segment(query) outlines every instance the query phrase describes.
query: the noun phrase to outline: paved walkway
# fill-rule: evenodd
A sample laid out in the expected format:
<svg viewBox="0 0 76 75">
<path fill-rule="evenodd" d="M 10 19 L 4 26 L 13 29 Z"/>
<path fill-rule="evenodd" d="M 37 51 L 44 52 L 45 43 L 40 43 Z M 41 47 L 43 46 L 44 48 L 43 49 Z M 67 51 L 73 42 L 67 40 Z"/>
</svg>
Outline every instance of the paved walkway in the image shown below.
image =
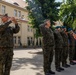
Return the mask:
<svg viewBox="0 0 76 75">
<path fill-rule="evenodd" d="M 43 63 L 42 65 L 43 60 L 42 53 L 42 49 L 16 49 L 18 50 L 14 50 L 14 55 L 13 62 L 11 70 L 11 75 L 44 75 L 43 70 Z M 75 66 L 71 66 L 70 68 L 65 69 L 65 71 L 59 72 L 61 73 L 56 72 L 56 75 L 76 75 L 76 65 L 73 65 Z M 55 71 L 54 61 L 52 64 L 52 69 Z"/>
</svg>

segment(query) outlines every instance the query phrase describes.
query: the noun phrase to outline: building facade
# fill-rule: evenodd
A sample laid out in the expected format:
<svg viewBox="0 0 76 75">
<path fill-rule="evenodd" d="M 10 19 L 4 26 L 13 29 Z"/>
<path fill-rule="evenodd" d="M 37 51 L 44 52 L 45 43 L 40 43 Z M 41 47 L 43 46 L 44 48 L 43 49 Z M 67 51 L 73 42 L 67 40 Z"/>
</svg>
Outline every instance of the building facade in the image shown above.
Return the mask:
<svg viewBox="0 0 76 75">
<path fill-rule="evenodd" d="M 1 0 L 0 3 L 0 15 L 2 15 L 6 13 L 7 13 L 9 17 L 14 17 L 18 19 L 18 24 L 19 22 L 20 29 L 19 33 L 15 34 L 14 35 L 13 37 L 14 41 L 13 39 L 14 43 L 14 47 L 19 47 L 20 46 L 24 47 L 38 45 L 36 46 L 40 46 L 41 45 L 41 41 L 42 39 L 40 36 L 38 39 L 34 38 L 34 33 L 35 33 L 33 28 L 30 27 L 32 26 L 28 24 L 29 19 L 28 18 L 28 12 L 25 8 L 27 4 L 22 0 L 17 0 L 19 1 L 15 0 L 13 0 L 11 3 L 11 0 Z M 10 26 L 14 26 L 13 22 Z M 1 20 L 0 18 L 0 23 L 2 23 Z"/>
</svg>

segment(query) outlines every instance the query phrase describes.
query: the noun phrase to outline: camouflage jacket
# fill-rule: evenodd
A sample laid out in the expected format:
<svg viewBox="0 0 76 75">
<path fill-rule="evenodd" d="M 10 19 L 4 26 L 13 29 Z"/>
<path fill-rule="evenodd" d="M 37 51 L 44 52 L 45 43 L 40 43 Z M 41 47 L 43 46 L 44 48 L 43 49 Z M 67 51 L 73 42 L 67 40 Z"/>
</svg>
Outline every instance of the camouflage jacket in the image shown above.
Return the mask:
<svg viewBox="0 0 76 75">
<path fill-rule="evenodd" d="M 68 35 L 63 31 L 60 32 L 63 39 L 63 46 L 68 46 Z"/>
<path fill-rule="evenodd" d="M 46 28 L 45 25 L 40 25 L 40 29 L 43 37 L 43 46 L 48 47 L 54 46 L 55 44 L 53 30 L 52 32 L 51 28 Z"/>
<path fill-rule="evenodd" d="M 69 33 L 68 35 L 69 39 L 69 43 L 71 47 L 75 47 L 75 40 L 72 34 Z"/>
<path fill-rule="evenodd" d="M 8 22 L 4 23 L 6 24 L 0 25 L 0 47 L 13 47 L 13 33 L 18 33 L 20 28 L 19 27 L 18 25 L 15 25 L 15 28 L 9 26 L 9 24 L 13 23 L 10 21 Z"/>
<path fill-rule="evenodd" d="M 58 30 L 54 30 L 55 43 L 55 48 L 63 48 L 63 39 L 59 31 Z"/>
</svg>

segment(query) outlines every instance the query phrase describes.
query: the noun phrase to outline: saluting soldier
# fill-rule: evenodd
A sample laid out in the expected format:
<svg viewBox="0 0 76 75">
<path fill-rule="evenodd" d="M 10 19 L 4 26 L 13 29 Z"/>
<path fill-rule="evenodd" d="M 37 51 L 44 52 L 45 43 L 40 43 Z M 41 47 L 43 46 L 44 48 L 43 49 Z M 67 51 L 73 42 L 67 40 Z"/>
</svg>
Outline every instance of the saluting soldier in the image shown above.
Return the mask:
<svg viewBox="0 0 76 75">
<path fill-rule="evenodd" d="M 0 52 L 1 55 L 0 58 L 2 58 L 2 61 L 0 61 L 0 66 L 1 64 L 0 69 L 0 75 L 10 75 L 10 70 L 12 65 L 13 53 L 13 45 L 14 47 L 13 42 L 13 35 L 14 33 L 18 33 L 20 28 L 19 27 L 17 22 L 15 18 L 13 17 L 9 18 L 7 14 L 6 14 L 2 16 L 1 19 L 3 23 L 4 24 L 0 25 L 0 48 L 1 50 L 0 51 L 2 51 L 2 53 Z M 15 27 L 8 26 L 13 22 L 15 25 Z M 4 67 L 3 68 L 3 66 L 4 66 Z"/>
<path fill-rule="evenodd" d="M 43 37 L 43 46 L 42 50 L 43 48 L 43 53 L 44 65 L 44 69 L 45 75 L 49 75 L 54 74 L 56 73 L 52 71 L 51 68 L 51 64 L 53 60 L 53 52 L 55 43 L 54 39 L 54 35 L 53 32 L 50 27 L 51 25 L 50 20 L 48 19 L 44 21 L 44 24 L 40 25 L 40 29 Z"/>
<path fill-rule="evenodd" d="M 73 59 L 75 51 L 75 39 L 73 35 L 74 33 L 72 29 L 73 28 L 69 28 L 68 30 L 69 42 L 69 60 L 71 65 L 72 65 L 76 64 L 76 63 L 73 62 Z"/>
<path fill-rule="evenodd" d="M 62 31 L 61 29 L 61 33 L 63 40 L 63 47 L 62 51 L 63 49 L 62 58 L 62 66 L 66 68 L 71 66 L 68 64 L 67 63 L 68 54 L 69 50 L 68 43 L 68 35 L 66 31 L 67 31 L 66 26 L 63 26 L 61 27 Z"/>
<path fill-rule="evenodd" d="M 62 60 L 62 53 L 63 49 L 62 51 L 63 45 L 63 41 L 62 37 L 60 33 L 61 29 L 60 28 L 62 27 L 58 26 L 57 26 L 54 31 L 55 43 L 55 65 L 56 71 L 60 72 L 65 69 L 63 68 L 62 68 L 60 64 L 62 62 L 61 58 Z"/>
</svg>

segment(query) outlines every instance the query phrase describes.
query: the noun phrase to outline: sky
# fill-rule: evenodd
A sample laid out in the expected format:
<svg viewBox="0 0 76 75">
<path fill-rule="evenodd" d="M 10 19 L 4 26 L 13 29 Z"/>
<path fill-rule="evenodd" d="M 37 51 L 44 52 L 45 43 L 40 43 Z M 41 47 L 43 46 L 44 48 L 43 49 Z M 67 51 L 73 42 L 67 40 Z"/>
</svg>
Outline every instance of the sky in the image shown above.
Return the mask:
<svg viewBox="0 0 76 75">
<path fill-rule="evenodd" d="M 56 2 L 62 2 L 62 0 L 56 0 Z"/>
<path fill-rule="evenodd" d="M 62 0 L 56 0 L 56 2 L 62 2 Z M 7 0 L 5 1 L 9 1 L 11 0 Z M 22 0 L 25 1 L 27 0 Z"/>
</svg>

